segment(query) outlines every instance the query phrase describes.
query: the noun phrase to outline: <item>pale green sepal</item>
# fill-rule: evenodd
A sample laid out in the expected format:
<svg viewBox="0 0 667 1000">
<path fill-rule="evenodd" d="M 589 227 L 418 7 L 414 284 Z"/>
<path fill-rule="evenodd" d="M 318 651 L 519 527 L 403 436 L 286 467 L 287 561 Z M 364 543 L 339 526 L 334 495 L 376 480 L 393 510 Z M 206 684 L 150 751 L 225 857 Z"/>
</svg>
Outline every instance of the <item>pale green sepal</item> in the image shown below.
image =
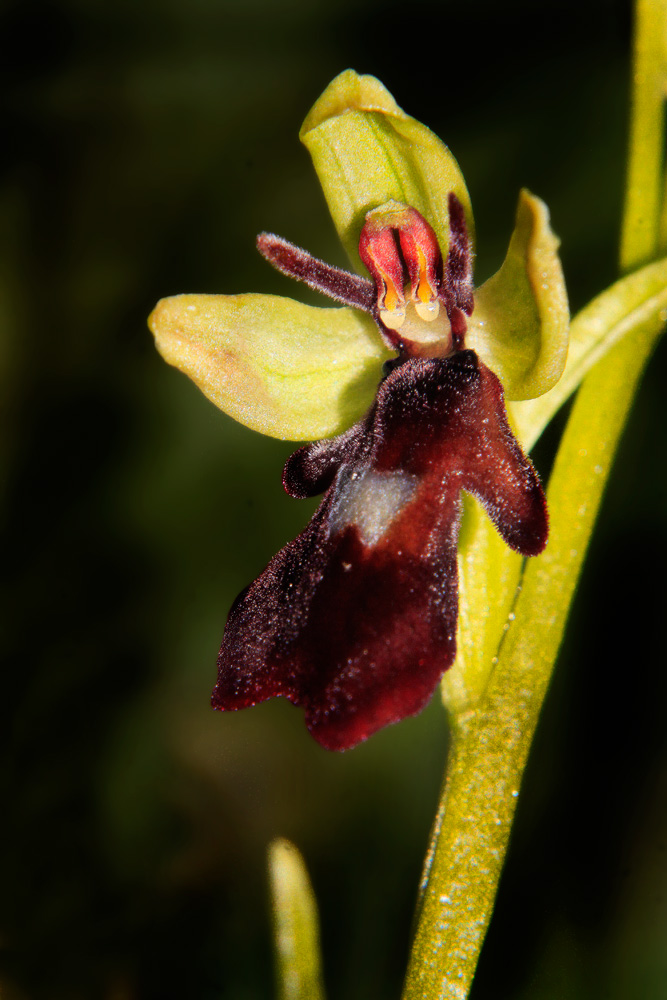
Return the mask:
<svg viewBox="0 0 667 1000">
<path fill-rule="evenodd" d="M 392 355 L 382 345 L 375 325 L 368 316 L 348 308 L 316 308 L 282 297 L 257 294 L 234 295 L 182 295 L 160 300 L 148 321 L 163 359 L 185 372 L 218 407 L 243 424 L 266 435 L 288 440 L 310 440 L 337 435 L 362 417 L 374 399 L 383 362 Z"/>
<path fill-rule="evenodd" d="M 468 191 L 456 160 L 438 137 L 425 126 L 405 113 L 379 81 L 371 76 L 360 76 L 352 70 L 346 70 L 333 80 L 307 115 L 299 136 L 309 150 L 337 230 L 355 268 L 359 270 L 358 241 L 366 212 L 390 200 L 402 202 L 419 210 L 434 228 L 444 255 L 449 242 L 448 195 L 453 191 L 464 206 L 470 237 L 474 238 L 473 220 Z"/>
<path fill-rule="evenodd" d="M 475 350 L 500 379 L 507 399 L 527 399 L 539 396 L 553 387 L 561 376 L 567 359 L 569 314 L 567 294 L 558 252 L 559 241 L 550 228 L 548 208 L 542 201 L 524 189 L 520 193 L 514 229 L 505 260 L 499 271 L 476 291 L 474 312 L 468 323 L 466 346 Z"/>
<path fill-rule="evenodd" d="M 319 925 L 316 902 L 304 862 L 297 848 L 287 840 L 275 839 L 270 846 L 268 860 L 272 904 L 277 983 L 279 1000 L 324 1000 L 319 940 Z"/>
<path fill-rule="evenodd" d="M 508 407 L 516 435 L 526 450 L 530 449 L 557 410 L 578 387 L 584 376 L 615 344 L 629 334 L 641 330 L 657 334 L 667 320 L 667 258 L 648 265 L 617 282 L 596 298 L 573 319 L 570 330 L 570 342 L 568 360 L 562 377 L 555 387 L 538 399 L 514 402 Z"/>
<path fill-rule="evenodd" d="M 509 624 L 520 578 L 523 559 L 519 554 L 511 550 L 502 539 L 479 502 L 473 496 L 463 493 L 464 511 L 458 549 L 459 587 L 459 609 L 456 659 L 451 668 L 444 674 L 441 685 L 443 703 L 449 714 L 457 714 L 476 705 L 484 693 L 489 675 L 497 661 L 498 641 Z"/>
</svg>

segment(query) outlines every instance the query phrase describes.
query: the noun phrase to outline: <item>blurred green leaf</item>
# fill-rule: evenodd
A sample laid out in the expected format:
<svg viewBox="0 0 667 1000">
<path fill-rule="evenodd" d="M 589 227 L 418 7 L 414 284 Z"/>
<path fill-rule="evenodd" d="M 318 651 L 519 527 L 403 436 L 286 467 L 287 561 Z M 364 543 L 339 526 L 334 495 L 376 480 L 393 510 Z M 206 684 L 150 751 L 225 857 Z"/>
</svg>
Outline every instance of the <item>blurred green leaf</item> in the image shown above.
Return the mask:
<svg viewBox="0 0 667 1000">
<path fill-rule="evenodd" d="M 269 847 L 269 872 L 273 911 L 277 982 L 279 1000 L 324 1000 L 319 942 L 319 929 L 316 902 L 304 862 L 297 848 L 287 840 L 276 838 Z"/>
</svg>

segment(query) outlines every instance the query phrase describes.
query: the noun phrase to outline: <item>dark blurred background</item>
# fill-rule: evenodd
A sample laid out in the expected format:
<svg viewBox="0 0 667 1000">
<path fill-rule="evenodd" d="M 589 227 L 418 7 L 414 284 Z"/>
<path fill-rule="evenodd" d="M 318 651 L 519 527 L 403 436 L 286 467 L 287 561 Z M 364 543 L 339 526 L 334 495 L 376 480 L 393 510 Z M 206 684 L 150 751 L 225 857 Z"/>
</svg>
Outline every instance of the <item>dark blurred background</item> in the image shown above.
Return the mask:
<svg viewBox="0 0 667 1000">
<path fill-rule="evenodd" d="M 282 494 L 280 469 L 291 448 L 235 425 L 157 356 L 145 320 L 158 297 L 186 291 L 300 293 L 266 266 L 253 247 L 259 229 L 275 231 L 334 262 L 345 263 L 308 158 L 296 136 L 303 117 L 330 79 L 347 66 L 379 75 L 402 106 L 446 139 L 468 179 L 477 221 L 479 281 L 499 266 L 511 228 L 517 193 L 524 184 L 549 203 L 575 310 L 614 279 L 624 176 L 631 11 L 622 0 L 478 0 L 462 3 L 283 0 L 143 0 L 18 0 L 2 4 L 2 185 L 0 195 L 0 370 L 2 397 L 4 640 L 0 847 L 0 943 L 4 997 L 37 1000 L 259 1000 L 273 995 L 265 862 L 267 841 L 279 834 L 293 839 L 305 854 L 320 904 L 326 977 L 331 999 L 399 998 L 415 893 L 446 752 L 446 721 L 438 704 L 345 755 L 327 754 L 308 737 L 301 714 L 282 701 L 224 717 L 208 708 L 216 654 L 231 599 L 304 524 L 310 508 Z M 506 872 L 473 993 L 474 999 L 667 998 L 667 755 L 665 661 L 666 468 L 664 344 L 648 371 L 618 458 L 528 770 Z M 549 438 L 536 457 L 547 472 Z"/>
</svg>

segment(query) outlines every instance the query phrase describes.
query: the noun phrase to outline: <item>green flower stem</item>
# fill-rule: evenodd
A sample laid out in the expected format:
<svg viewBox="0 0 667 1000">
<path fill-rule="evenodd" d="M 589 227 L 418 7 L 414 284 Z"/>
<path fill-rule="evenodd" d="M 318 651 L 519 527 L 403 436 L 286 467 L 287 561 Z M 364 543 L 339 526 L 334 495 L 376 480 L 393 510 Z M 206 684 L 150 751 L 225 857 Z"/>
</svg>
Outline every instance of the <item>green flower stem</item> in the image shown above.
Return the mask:
<svg viewBox="0 0 667 1000">
<path fill-rule="evenodd" d="M 542 557 L 527 562 L 513 618 L 483 699 L 475 709 L 451 717 L 451 748 L 446 782 L 425 871 L 424 886 L 418 909 L 418 924 L 402 1000 L 459 1000 L 468 996 L 486 929 L 490 920 L 525 764 L 608 473 L 640 376 L 657 335 L 656 327 L 642 328 L 616 346 L 588 376 L 576 400 L 553 470 L 548 492 L 552 520 L 550 544 Z"/>
<path fill-rule="evenodd" d="M 644 366 L 663 325 L 662 310 L 649 308 L 646 316 L 634 315 L 613 347 L 614 304 L 601 317 L 609 350 L 587 374 L 575 403 L 558 452 L 548 489 L 552 534 L 545 554 L 524 564 L 510 619 L 498 641 L 496 662 L 479 700 L 457 711 L 450 702 L 451 744 L 445 783 L 425 870 L 418 907 L 416 932 L 402 1000 L 462 1000 L 469 994 L 479 954 L 493 908 L 525 764 L 563 634 L 572 599 L 613 457 Z M 621 249 L 621 266 L 626 271 L 655 258 L 664 245 L 665 230 L 661 233 L 663 110 L 667 72 L 667 0 L 638 0 L 636 28 L 634 91 L 627 193 Z M 616 308 L 624 309 L 621 295 Z"/>
<path fill-rule="evenodd" d="M 628 271 L 667 252 L 667 202 L 664 172 L 664 117 L 665 85 L 667 74 L 667 0 L 637 0 L 635 8 L 635 30 L 632 103 L 627 181 L 621 241 L 620 264 L 622 271 Z"/>
</svg>

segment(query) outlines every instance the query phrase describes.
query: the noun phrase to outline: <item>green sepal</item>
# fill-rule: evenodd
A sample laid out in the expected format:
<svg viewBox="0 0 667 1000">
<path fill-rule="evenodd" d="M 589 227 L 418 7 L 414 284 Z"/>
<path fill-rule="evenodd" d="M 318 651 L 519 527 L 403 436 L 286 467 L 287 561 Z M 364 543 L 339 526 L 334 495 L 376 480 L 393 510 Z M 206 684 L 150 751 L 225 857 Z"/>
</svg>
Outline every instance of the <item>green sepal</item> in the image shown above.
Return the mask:
<svg viewBox="0 0 667 1000">
<path fill-rule="evenodd" d="M 311 440 L 337 435 L 362 417 L 372 402 L 381 376 L 382 362 L 392 356 L 382 343 L 372 319 L 350 308 L 315 308 L 284 297 L 256 294 L 224 295 L 178 295 L 160 301 L 148 320 L 161 356 L 189 376 L 209 399 L 239 422 L 266 435 L 287 440 Z"/>
<path fill-rule="evenodd" d="M 454 664 L 443 676 L 441 687 L 443 703 L 450 712 L 460 712 L 476 705 L 485 689 L 490 674 L 497 661 L 499 641 L 509 623 L 523 562 L 522 557 L 507 546 L 477 499 L 470 495 L 463 494 L 463 515 L 458 550 L 459 603 L 456 659 Z"/>
<path fill-rule="evenodd" d="M 475 350 L 502 381 L 507 399 L 530 399 L 545 393 L 558 382 L 567 360 L 569 312 L 567 294 L 558 253 L 559 241 L 550 228 L 548 209 L 544 203 L 524 189 L 520 193 L 514 229 L 505 259 L 500 270 L 475 291 L 475 309 L 469 321 L 466 346 Z"/>
<path fill-rule="evenodd" d="M 269 876 L 271 894 L 276 964 L 277 993 L 279 1000 L 324 1000 L 319 940 L 319 925 L 316 901 L 303 859 L 295 846 L 287 840 L 275 839 L 270 846 L 268 858 Z"/>
<path fill-rule="evenodd" d="M 474 227 L 469 195 L 460 168 L 449 150 L 433 132 L 401 109 L 376 77 L 360 75 L 347 69 L 332 81 L 310 111 L 300 131 L 300 138 L 309 150 L 337 230 L 355 268 L 361 270 L 357 243 L 366 212 L 393 199 L 419 210 L 434 228 L 442 251 L 446 254 L 449 241 L 448 194 L 453 191 L 464 206 L 470 237 L 474 240 Z"/>
</svg>

